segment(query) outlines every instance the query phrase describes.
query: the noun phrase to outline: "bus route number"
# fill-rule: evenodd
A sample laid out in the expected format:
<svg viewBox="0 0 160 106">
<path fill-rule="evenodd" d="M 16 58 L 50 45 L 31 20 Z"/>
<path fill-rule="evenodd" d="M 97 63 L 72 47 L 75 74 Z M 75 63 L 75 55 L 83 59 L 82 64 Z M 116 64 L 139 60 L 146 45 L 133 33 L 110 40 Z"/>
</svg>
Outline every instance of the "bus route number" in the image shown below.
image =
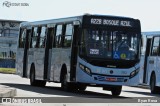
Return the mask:
<svg viewBox="0 0 160 106">
<path fill-rule="evenodd" d="M 102 24 L 102 19 L 98 19 L 92 18 L 91 20 L 91 24 Z"/>
</svg>

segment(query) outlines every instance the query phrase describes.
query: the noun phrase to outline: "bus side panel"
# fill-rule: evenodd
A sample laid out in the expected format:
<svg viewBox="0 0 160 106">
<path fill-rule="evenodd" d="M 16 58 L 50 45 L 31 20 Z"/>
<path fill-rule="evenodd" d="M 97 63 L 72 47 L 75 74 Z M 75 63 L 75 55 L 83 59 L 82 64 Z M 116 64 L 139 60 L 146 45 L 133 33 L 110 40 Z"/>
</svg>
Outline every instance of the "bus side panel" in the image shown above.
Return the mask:
<svg viewBox="0 0 160 106">
<path fill-rule="evenodd" d="M 61 69 L 63 64 L 65 64 L 67 69 L 67 73 L 69 77 L 69 74 L 68 74 L 70 70 L 70 59 L 71 55 L 70 57 L 71 53 L 71 49 L 67 49 L 66 47 L 66 49 L 54 48 L 53 50 L 52 48 L 52 52 L 51 65 L 51 80 L 52 78 L 54 82 L 55 81 L 59 82 L 60 80 Z M 69 82 L 69 78 L 68 76 L 68 80 Z"/>
<path fill-rule="evenodd" d="M 140 75 L 139 79 L 141 84 L 143 84 L 144 71 L 144 59 L 145 55 L 141 55 L 140 64 L 140 68 L 139 77 Z"/>
<path fill-rule="evenodd" d="M 158 56 L 157 61 L 156 76 L 156 85 L 159 86 L 160 86 L 160 56 Z"/>
<path fill-rule="evenodd" d="M 18 48 L 16 54 L 16 74 L 21 75 L 19 76 L 23 76 L 23 61 L 24 49 L 22 48 Z"/>
<path fill-rule="evenodd" d="M 50 81 L 54 81 L 53 78 L 53 71 L 51 71 L 51 65 L 52 53 L 52 49 L 49 49 L 49 53 L 48 56 L 49 54 L 48 63 L 48 70 L 47 79 Z"/>
<path fill-rule="evenodd" d="M 60 79 L 60 75 L 61 65 L 61 53 L 59 48 L 53 48 L 52 51 L 51 64 L 51 74 L 52 72 L 51 78 L 53 75 L 53 81 L 58 81 L 59 83 Z"/>
<path fill-rule="evenodd" d="M 61 63 L 62 65 L 65 64 L 67 69 L 66 72 L 67 70 L 67 75 L 68 77 L 67 81 L 70 82 L 70 67 L 71 53 L 71 48 L 65 48 L 67 49 L 62 49 L 61 52 Z"/>
<path fill-rule="evenodd" d="M 44 48 L 38 49 L 34 48 L 30 48 L 29 50 L 28 57 L 28 78 L 30 74 L 31 63 L 32 64 L 34 64 L 35 68 L 35 79 L 42 80 L 43 80 L 44 68 L 44 55 L 45 49 Z"/>
<path fill-rule="evenodd" d="M 32 48 L 28 50 L 28 79 L 30 75 L 31 64 L 34 63 L 34 49 Z"/>
<path fill-rule="evenodd" d="M 43 48 L 38 48 L 40 49 L 36 49 L 34 52 L 34 58 L 35 68 L 35 72 L 36 70 L 35 75 L 36 77 L 34 78 L 41 80 L 43 80 L 44 70 L 44 63 L 45 49 Z"/>
<path fill-rule="evenodd" d="M 148 84 L 147 82 L 148 86 L 150 84 L 150 80 L 152 72 L 154 71 L 155 73 L 156 69 L 156 58 L 158 58 L 154 56 L 150 56 L 149 58 L 148 56 L 147 63 L 147 73 L 148 77 L 147 80 Z"/>
</svg>

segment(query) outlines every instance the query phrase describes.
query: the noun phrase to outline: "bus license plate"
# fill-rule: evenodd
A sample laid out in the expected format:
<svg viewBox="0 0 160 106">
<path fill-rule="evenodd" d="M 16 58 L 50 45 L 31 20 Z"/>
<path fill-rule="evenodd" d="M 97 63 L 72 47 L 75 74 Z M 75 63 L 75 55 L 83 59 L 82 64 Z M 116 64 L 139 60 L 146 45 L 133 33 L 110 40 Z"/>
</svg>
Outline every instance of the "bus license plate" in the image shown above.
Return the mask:
<svg viewBox="0 0 160 106">
<path fill-rule="evenodd" d="M 106 81 L 111 81 L 112 82 L 117 81 L 117 78 L 106 78 Z"/>
</svg>

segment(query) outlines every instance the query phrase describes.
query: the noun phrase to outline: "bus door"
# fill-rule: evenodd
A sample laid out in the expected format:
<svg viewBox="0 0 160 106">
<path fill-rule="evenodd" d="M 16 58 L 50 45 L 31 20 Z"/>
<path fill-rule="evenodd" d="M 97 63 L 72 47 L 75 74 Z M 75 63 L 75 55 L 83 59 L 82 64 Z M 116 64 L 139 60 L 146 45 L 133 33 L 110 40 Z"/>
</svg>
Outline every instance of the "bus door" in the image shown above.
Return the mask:
<svg viewBox="0 0 160 106">
<path fill-rule="evenodd" d="M 77 61 L 78 49 L 78 45 L 79 31 L 80 33 L 79 28 L 79 24 L 75 24 L 74 27 L 73 32 L 74 30 L 73 35 L 72 42 L 71 57 L 71 64 L 70 79 L 71 81 L 75 81 L 76 77 L 76 71 Z"/>
<path fill-rule="evenodd" d="M 54 31 L 54 25 L 48 25 L 47 28 L 48 26 L 47 31 L 46 42 L 45 47 L 45 51 L 44 66 L 44 79 L 48 80 L 52 80 L 49 78 L 53 77 L 53 73 L 52 75 L 51 72 L 51 55 L 52 57 L 51 53 L 52 54 L 51 48 L 52 50 L 52 46 Z M 51 74 L 52 76 L 50 76 Z"/>
<path fill-rule="evenodd" d="M 148 78 L 147 77 L 148 73 L 147 72 L 147 59 L 150 53 L 151 42 L 151 38 L 147 38 L 146 47 L 145 55 L 144 60 L 144 68 L 143 79 L 143 83 L 147 83 Z"/>
<path fill-rule="evenodd" d="M 26 37 L 24 46 L 24 50 L 23 61 L 23 77 L 27 77 L 27 69 L 28 59 L 28 55 L 29 43 L 29 39 L 31 35 L 31 29 L 27 29 L 26 32 Z"/>
</svg>

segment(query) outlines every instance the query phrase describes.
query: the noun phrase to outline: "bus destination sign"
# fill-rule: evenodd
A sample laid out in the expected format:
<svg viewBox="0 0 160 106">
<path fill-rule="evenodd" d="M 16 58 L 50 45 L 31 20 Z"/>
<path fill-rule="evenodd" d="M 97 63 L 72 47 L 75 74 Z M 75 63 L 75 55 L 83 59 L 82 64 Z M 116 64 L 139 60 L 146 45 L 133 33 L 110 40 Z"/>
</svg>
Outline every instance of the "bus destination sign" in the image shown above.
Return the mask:
<svg viewBox="0 0 160 106">
<path fill-rule="evenodd" d="M 128 27 L 132 27 L 131 22 L 127 20 L 128 21 L 124 20 L 118 20 L 114 19 L 116 20 L 110 19 L 105 19 L 95 18 L 91 18 L 90 23 L 90 24 L 95 25 L 102 25 L 115 26 L 119 26 Z"/>
</svg>

